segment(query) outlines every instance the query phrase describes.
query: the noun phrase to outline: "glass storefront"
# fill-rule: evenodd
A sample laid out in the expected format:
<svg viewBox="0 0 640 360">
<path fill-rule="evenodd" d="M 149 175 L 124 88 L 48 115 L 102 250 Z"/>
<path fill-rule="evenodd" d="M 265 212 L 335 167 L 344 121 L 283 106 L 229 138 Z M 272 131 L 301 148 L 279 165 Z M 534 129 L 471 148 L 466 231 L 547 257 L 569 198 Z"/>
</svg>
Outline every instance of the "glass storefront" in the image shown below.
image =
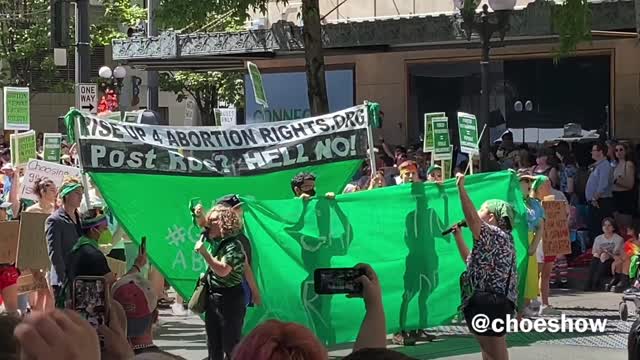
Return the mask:
<svg viewBox="0 0 640 360">
<path fill-rule="evenodd" d="M 516 143 L 526 142 L 534 144 L 562 136 L 565 123 L 580 123 L 584 133 L 590 130 L 608 130 L 611 92 L 610 56 L 572 57 L 555 63 L 552 58 L 494 61 L 491 65 L 490 85 L 491 139 L 496 140 L 507 128 L 512 129 Z M 481 108 L 480 65 L 476 62 L 461 63 L 413 64 L 409 66 L 409 131 L 411 143 L 417 143 L 423 131 L 423 117 L 426 112 L 447 112 L 453 137 L 457 139 L 455 115 L 459 111 L 475 114 L 479 117 Z"/>
</svg>

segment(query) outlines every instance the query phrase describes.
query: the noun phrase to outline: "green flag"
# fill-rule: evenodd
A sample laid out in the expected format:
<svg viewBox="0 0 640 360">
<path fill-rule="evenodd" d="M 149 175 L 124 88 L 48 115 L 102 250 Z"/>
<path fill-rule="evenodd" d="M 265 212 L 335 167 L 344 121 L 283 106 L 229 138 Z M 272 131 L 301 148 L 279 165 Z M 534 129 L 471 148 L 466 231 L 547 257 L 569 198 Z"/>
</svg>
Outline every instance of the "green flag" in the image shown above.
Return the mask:
<svg viewBox="0 0 640 360">
<path fill-rule="evenodd" d="M 317 194 L 329 192 L 339 193 L 351 179 L 367 154 L 367 127 L 364 104 L 338 112 L 318 117 L 285 122 L 236 126 L 232 128 L 206 127 L 170 127 L 118 122 L 84 113 L 77 136 L 83 169 L 91 175 L 118 221 L 136 243 L 144 235 L 149 239 L 147 247 L 151 261 L 184 297 L 189 298 L 196 278 L 206 269 L 201 257 L 192 251 L 201 231 L 192 224 L 190 211 L 187 205 L 192 198 L 201 198 L 205 207 L 209 209 L 217 198 L 232 193 L 263 199 L 292 199 L 291 179 L 299 172 L 313 172 L 318 179 Z"/>
<path fill-rule="evenodd" d="M 300 323 L 312 329 L 321 339 L 330 344 L 351 341 L 355 339 L 364 314 L 363 301 L 337 296 L 319 296 L 314 293 L 313 269 L 333 267 L 350 267 L 362 262 L 370 264 L 377 273 L 381 284 L 388 331 L 397 332 L 403 298 L 414 296 L 408 304 L 406 329 L 417 329 L 449 323 L 456 314 L 460 303 L 459 276 L 465 268 L 452 235 L 442 236 L 442 231 L 463 218 L 456 185 L 453 179 L 442 185 L 420 183 L 396 186 L 338 196 L 336 200 L 321 199 L 305 202 L 299 200 L 261 201 L 245 199 L 245 220 L 247 237 L 251 240 L 254 252 L 253 268 L 261 292 L 264 305 L 250 310 L 246 318 L 246 331 L 270 317 Z M 485 200 L 502 199 L 514 204 L 517 212 L 514 236 L 520 274 L 526 269 L 527 229 L 524 207 L 517 177 L 511 171 L 468 176 L 466 189 L 478 209 Z M 463 233 L 468 245 L 472 248 L 471 233 L 465 229 Z M 426 300 L 425 304 L 418 303 L 421 298 Z"/>
</svg>

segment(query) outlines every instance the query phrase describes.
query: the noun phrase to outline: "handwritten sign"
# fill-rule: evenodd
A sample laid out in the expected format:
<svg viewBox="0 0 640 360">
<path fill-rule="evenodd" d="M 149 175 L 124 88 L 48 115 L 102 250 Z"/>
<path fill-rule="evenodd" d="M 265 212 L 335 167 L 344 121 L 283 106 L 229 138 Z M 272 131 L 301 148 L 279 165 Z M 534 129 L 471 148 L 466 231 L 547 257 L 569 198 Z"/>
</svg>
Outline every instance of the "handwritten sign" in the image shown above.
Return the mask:
<svg viewBox="0 0 640 360">
<path fill-rule="evenodd" d="M 20 189 L 21 198 L 37 201 L 38 199 L 34 189 L 35 182 L 41 178 L 51 179 L 58 189 L 63 181 L 65 176 L 80 177 L 81 173 L 79 168 L 67 166 L 46 161 L 38 160 L 31 160 L 26 164 L 25 174 Z"/>
<path fill-rule="evenodd" d="M 37 285 L 33 274 L 29 273 L 25 275 L 21 275 L 18 279 L 17 283 L 18 287 L 18 294 L 22 294 L 32 292 L 36 290 L 37 290 Z"/>
<path fill-rule="evenodd" d="M 7 264 L 11 264 L 15 263 L 17 251 L 19 231 L 19 221 L 5 221 L 0 223 L 0 263 Z"/>
<path fill-rule="evenodd" d="M 106 258 L 107 260 L 108 265 L 111 270 L 112 274 L 113 272 L 117 279 L 118 278 L 122 277 L 127 271 L 126 266 L 127 268 L 127 263 L 107 256 Z"/>
<path fill-rule="evenodd" d="M 564 201 L 545 201 L 541 201 L 545 212 L 545 218 L 543 240 L 543 251 L 545 256 L 553 256 L 569 254 L 571 253 L 571 247 L 568 222 L 567 209 L 567 203 Z"/>
<path fill-rule="evenodd" d="M 48 270 L 51 265 L 48 254 L 48 250 L 45 238 L 45 222 L 50 214 L 32 213 L 25 212 L 21 214 L 16 266 L 20 269 L 39 269 Z"/>
</svg>

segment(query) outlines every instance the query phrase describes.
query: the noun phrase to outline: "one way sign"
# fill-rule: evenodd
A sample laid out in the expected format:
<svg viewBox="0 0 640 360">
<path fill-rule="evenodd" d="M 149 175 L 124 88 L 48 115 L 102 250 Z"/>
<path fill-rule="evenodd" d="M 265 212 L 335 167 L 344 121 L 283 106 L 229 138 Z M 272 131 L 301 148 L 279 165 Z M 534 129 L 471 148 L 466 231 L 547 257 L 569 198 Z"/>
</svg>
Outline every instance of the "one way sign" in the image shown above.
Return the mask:
<svg viewBox="0 0 640 360">
<path fill-rule="evenodd" d="M 76 87 L 76 107 L 81 110 L 95 114 L 97 113 L 97 96 L 98 98 L 97 89 L 97 84 L 78 84 Z"/>
</svg>

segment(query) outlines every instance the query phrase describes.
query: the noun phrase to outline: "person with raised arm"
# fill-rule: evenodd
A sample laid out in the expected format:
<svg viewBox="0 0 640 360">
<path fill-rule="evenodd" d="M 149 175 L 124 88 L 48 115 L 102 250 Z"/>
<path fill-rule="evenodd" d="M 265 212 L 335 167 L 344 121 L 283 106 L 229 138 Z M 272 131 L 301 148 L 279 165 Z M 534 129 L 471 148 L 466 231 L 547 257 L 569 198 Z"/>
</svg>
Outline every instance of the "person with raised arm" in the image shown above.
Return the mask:
<svg viewBox="0 0 640 360">
<path fill-rule="evenodd" d="M 462 302 L 460 306 L 465 318 L 467 325 L 480 345 L 484 359 L 508 360 L 508 353 L 506 339 L 506 328 L 499 333 L 490 327 L 483 330 L 475 328 L 473 319 L 479 315 L 485 316 L 491 325 L 497 319 L 502 319 L 505 325 L 509 317 L 514 313 L 517 300 L 517 280 L 515 247 L 512 234 L 514 211 L 511 205 L 501 200 L 487 200 L 477 211 L 465 188 L 465 176 L 457 173 L 456 180 L 465 221 L 473 236 L 473 245 L 470 251 L 458 226 L 454 227 L 454 235 L 459 252 L 467 267 L 460 280 Z"/>
</svg>

